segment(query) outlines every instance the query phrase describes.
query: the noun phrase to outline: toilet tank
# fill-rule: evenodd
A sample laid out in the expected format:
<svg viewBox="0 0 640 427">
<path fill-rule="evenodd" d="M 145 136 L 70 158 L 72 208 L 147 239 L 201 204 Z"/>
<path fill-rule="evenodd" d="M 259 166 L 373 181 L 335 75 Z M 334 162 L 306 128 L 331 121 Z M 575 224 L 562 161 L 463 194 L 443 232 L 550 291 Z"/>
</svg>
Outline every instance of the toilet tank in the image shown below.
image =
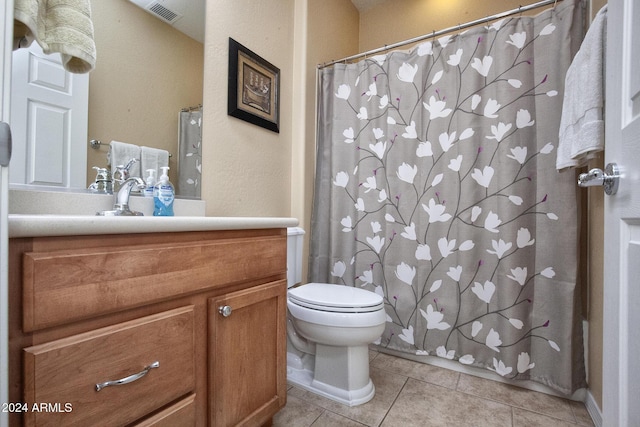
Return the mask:
<svg viewBox="0 0 640 427">
<path fill-rule="evenodd" d="M 288 237 L 287 238 L 287 287 L 289 288 L 302 281 L 302 264 L 303 242 L 305 231 L 299 227 L 289 227 L 287 230 Z"/>
</svg>

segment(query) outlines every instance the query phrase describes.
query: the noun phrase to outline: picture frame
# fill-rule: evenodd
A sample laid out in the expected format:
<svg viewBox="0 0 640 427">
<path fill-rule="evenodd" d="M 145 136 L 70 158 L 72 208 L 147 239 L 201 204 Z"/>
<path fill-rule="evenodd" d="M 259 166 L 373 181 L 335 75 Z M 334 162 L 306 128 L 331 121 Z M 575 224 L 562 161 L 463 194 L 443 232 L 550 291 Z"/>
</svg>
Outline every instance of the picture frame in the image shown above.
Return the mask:
<svg viewBox="0 0 640 427">
<path fill-rule="evenodd" d="M 229 37 L 229 65 L 228 88 L 228 115 L 232 116 L 275 132 L 279 134 L 279 108 L 280 70 L 275 66 L 233 39 Z"/>
</svg>

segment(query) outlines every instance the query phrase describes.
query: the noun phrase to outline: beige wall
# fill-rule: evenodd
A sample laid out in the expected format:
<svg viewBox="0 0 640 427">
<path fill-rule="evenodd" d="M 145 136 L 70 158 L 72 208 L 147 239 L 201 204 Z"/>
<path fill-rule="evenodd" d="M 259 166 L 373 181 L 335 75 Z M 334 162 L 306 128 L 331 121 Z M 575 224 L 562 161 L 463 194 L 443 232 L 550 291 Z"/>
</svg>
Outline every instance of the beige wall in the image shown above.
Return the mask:
<svg viewBox="0 0 640 427">
<path fill-rule="evenodd" d="M 206 15 L 203 150 L 202 198 L 206 201 L 208 216 L 291 216 L 291 172 L 293 120 L 292 109 L 294 89 L 293 81 L 294 45 L 294 0 L 222 0 L 210 3 Z M 228 37 L 234 39 L 280 69 L 280 133 L 276 133 L 227 115 Z"/>
<path fill-rule="evenodd" d="M 181 108 L 201 104 L 203 87 L 203 45 L 179 32 L 128 1 L 99 0 L 91 2 L 97 52 L 96 68 L 90 73 L 88 139 L 98 139 L 105 143 L 115 140 L 165 149 L 172 153 L 170 179 L 176 183 L 176 171 L 178 123 L 178 113 Z M 103 147 L 98 150 L 89 149 L 87 159 L 87 181 L 92 182 L 95 176 L 92 166 L 106 167 L 107 148 Z"/>
<path fill-rule="evenodd" d="M 594 188 L 588 190 L 587 212 L 588 268 L 588 279 L 587 318 L 589 322 L 588 347 L 587 349 L 589 377 L 589 388 L 598 406 L 602 410 L 603 377 L 603 281 L 604 255 L 603 251 L 604 245 L 604 192 Z M 591 0 L 592 18 L 606 4 L 607 0 Z M 604 167 L 604 157 L 600 157 L 592 161 L 589 167 Z"/>
</svg>

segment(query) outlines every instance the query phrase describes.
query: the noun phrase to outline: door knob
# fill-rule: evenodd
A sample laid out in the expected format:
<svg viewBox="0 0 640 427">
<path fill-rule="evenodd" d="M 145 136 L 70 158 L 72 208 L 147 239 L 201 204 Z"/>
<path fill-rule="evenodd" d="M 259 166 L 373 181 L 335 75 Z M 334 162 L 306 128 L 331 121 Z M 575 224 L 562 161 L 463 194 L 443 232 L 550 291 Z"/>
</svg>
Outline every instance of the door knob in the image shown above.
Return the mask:
<svg viewBox="0 0 640 427">
<path fill-rule="evenodd" d="M 616 163 L 610 163 L 606 165 L 604 172 L 598 168 L 591 169 L 590 171 L 579 175 L 578 182 L 579 187 L 604 186 L 604 190 L 607 195 L 615 195 L 618 189 L 620 175 L 619 168 Z"/>
<path fill-rule="evenodd" d="M 218 309 L 219 313 L 224 317 L 228 317 L 230 316 L 232 312 L 232 308 L 230 306 L 226 305 L 224 306 L 220 306 Z"/>
</svg>

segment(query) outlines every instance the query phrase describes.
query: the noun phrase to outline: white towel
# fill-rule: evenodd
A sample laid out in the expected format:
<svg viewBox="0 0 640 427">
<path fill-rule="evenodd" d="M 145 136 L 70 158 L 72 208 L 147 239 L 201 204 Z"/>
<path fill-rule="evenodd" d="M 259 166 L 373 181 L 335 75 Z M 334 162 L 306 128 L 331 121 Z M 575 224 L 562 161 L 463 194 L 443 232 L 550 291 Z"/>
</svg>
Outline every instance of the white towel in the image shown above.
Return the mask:
<svg viewBox="0 0 640 427">
<path fill-rule="evenodd" d="M 95 68 L 96 54 L 93 24 L 91 18 L 90 0 L 15 0 L 14 19 L 24 24 L 28 27 L 27 39 L 36 40 L 47 55 L 56 52 L 61 54 L 63 66 L 68 71 L 74 73 L 87 73 Z"/>
<path fill-rule="evenodd" d="M 140 170 L 141 148 L 137 145 L 116 141 L 110 141 L 110 148 L 108 156 L 108 163 L 111 167 L 112 172 L 115 172 L 117 166 L 126 166 L 133 157 L 139 161 L 133 164 L 129 170 L 129 176 L 134 177 L 141 177 Z"/>
<path fill-rule="evenodd" d="M 153 148 L 142 146 L 141 149 L 141 170 L 146 178 L 148 169 L 152 169 L 156 170 L 156 179 L 160 177 L 161 173 L 160 167 L 164 167 L 169 165 L 169 155 L 168 151 L 160 149 Z"/>
<path fill-rule="evenodd" d="M 605 5 L 597 14 L 567 72 L 560 127 L 556 166 L 558 170 L 585 165 L 590 158 L 594 157 L 596 153 L 604 149 L 604 122 L 603 118 L 604 96 L 604 75 L 606 36 L 606 16 L 607 6 Z"/>
</svg>

